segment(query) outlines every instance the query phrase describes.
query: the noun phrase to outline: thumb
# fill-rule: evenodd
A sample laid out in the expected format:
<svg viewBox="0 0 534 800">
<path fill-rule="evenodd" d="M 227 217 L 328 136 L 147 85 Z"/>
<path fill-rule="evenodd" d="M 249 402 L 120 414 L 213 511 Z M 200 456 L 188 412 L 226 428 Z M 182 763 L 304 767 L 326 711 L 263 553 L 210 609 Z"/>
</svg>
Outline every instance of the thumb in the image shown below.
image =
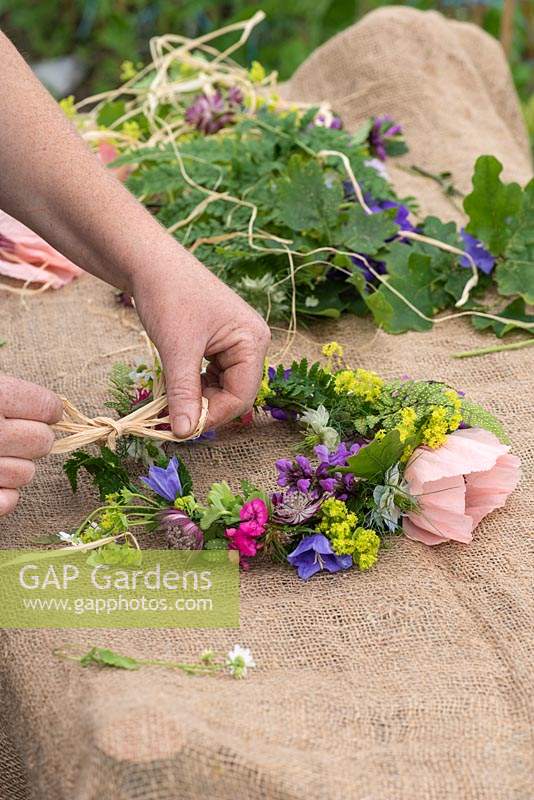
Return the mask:
<svg viewBox="0 0 534 800">
<path fill-rule="evenodd" d="M 190 351 L 188 352 L 175 352 L 162 359 L 165 377 L 170 421 L 173 433 L 180 438 L 185 438 L 193 433 L 199 421 L 201 412 L 201 380 L 200 376 L 203 356 L 200 352 Z"/>
</svg>

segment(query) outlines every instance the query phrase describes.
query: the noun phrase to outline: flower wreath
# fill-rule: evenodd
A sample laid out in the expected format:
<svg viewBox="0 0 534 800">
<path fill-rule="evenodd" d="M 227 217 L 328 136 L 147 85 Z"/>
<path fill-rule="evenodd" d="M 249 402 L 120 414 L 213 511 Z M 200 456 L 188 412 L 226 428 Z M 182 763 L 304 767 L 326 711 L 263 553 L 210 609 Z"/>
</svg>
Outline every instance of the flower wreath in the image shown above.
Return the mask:
<svg viewBox="0 0 534 800">
<path fill-rule="evenodd" d="M 73 533 L 59 532 L 59 539 L 73 547 L 89 549 L 92 563 L 137 565 L 143 556 L 132 530 L 163 531 L 168 548 L 188 550 L 237 549 L 244 570 L 260 557 L 291 564 L 304 581 L 320 571 L 336 572 L 354 567 L 366 571 L 376 563 L 381 548 L 392 535 L 400 534 L 432 546 L 449 540 L 470 543 L 475 527 L 490 512 L 502 506 L 519 481 L 519 459 L 510 453 L 505 431 L 497 419 L 458 391 L 438 381 L 414 381 L 407 376 L 387 382 L 373 372 L 346 366 L 341 345 L 333 342 L 322 348 L 327 363 L 294 362 L 290 367 L 266 367 L 255 408 L 303 429 L 302 453 L 276 461 L 278 491 L 269 492 L 244 480 L 236 494 L 225 481 L 212 484 L 204 501 L 198 500 L 186 465 L 176 456 L 168 457 L 159 441 L 130 435 L 118 440 L 115 452 L 103 445 L 97 457 L 81 450 L 71 455 L 64 468 L 75 492 L 80 468 L 90 472 L 104 500 Z M 155 383 L 161 382 L 161 369 L 156 359 L 155 366 L 115 364 L 111 378 L 112 396 L 109 404 L 121 418 L 153 401 Z M 126 466 L 131 457 L 146 462 L 149 473 L 134 483 Z"/>
</svg>

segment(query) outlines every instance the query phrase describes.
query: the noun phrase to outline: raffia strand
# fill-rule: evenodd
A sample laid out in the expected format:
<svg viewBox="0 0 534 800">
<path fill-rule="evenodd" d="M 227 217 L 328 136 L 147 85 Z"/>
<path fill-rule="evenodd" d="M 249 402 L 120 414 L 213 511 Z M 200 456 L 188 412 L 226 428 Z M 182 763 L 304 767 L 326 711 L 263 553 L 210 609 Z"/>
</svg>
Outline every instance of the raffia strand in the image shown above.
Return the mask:
<svg viewBox="0 0 534 800">
<path fill-rule="evenodd" d="M 167 394 L 163 394 L 123 418 L 116 419 L 106 416 L 88 417 L 63 397 L 64 414 L 63 419 L 54 426 L 55 430 L 69 435 L 55 441 L 51 453 L 62 454 L 97 443 L 108 445 L 111 450 L 115 450 L 118 439 L 125 436 L 134 436 L 175 442 L 188 441 L 199 437 L 204 431 L 208 414 L 208 399 L 202 396 L 202 408 L 198 423 L 193 433 L 186 438 L 178 438 L 170 431 L 157 429 L 160 425 L 170 424 L 169 416 L 158 416 L 167 406 Z"/>
</svg>

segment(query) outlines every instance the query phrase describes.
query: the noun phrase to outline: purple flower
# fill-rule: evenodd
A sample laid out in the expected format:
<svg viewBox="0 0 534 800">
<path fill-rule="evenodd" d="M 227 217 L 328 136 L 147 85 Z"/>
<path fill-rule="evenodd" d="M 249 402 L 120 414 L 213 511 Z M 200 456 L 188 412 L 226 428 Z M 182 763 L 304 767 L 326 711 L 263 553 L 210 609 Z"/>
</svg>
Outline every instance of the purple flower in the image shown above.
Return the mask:
<svg viewBox="0 0 534 800">
<path fill-rule="evenodd" d="M 346 499 L 355 487 L 355 480 L 352 474 L 332 473 L 332 468 L 336 466 L 346 466 L 348 458 L 359 450 L 360 444 L 354 444 L 349 447 L 344 443 L 340 443 L 335 451 L 331 452 L 323 445 L 315 446 L 315 453 L 319 461 L 318 466 L 313 467 L 308 458 L 299 454 L 294 460 L 282 459 L 276 462 L 278 473 L 278 484 L 286 489 L 288 493 L 299 492 L 307 495 L 313 500 L 321 498 L 326 494 L 333 495 L 340 499 Z"/>
<path fill-rule="evenodd" d="M 303 538 L 294 551 L 287 556 L 288 562 L 297 569 L 298 576 L 303 580 L 307 580 L 315 574 L 325 569 L 332 573 L 352 567 L 351 555 L 337 556 L 333 551 L 330 542 L 323 534 L 314 534 Z"/>
<path fill-rule="evenodd" d="M 172 549 L 187 550 L 202 550 L 204 542 L 204 535 L 200 529 L 183 510 L 169 508 L 162 512 L 159 517 L 160 523 L 160 529 L 164 531 L 168 548 Z"/>
<path fill-rule="evenodd" d="M 479 270 L 486 274 L 490 274 L 495 264 L 495 259 L 488 250 L 484 248 L 482 242 L 462 229 L 460 233 L 465 246 L 465 250 L 471 257 Z M 464 256 L 459 262 L 462 267 L 470 268 L 471 264 L 468 258 Z"/>
<path fill-rule="evenodd" d="M 313 126 L 330 128 L 331 129 L 339 130 L 343 127 L 341 118 L 328 112 L 326 113 L 321 113 L 317 114 L 313 121 Z"/>
<path fill-rule="evenodd" d="M 377 280 L 376 276 L 371 271 L 365 262 L 354 256 L 350 256 L 351 260 L 358 268 L 362 273 L 367 283 L 370 283 Z M 374 271 L 380 275 L 386 274 L 387 270 L 386 263 L 382 261 L 378 261 L 368 256 L 364 256 L 368 264 Z"/>
<path fill-rule="evenodd" d="M 241 105 L 244 99 L 243 94 L 240 88 L 236 87 L 231 87 L 228 91 L 227 97 L 230 104 L 237 105 Z"/>
<path fill-rule="evenodd" d="M 217 91 L 213 94 L 209 95 L 204 94 L 198 95 L 190 106 L 186 109 L 185 116 L 186 121 L 203 133 L 207 135 L 216 133 L 230 123 L 233 118 L 233 110 L 225 104 L 221 91 Z"/>
<path fill-rule="evenodd" d="M 268 402 L 263 405 L 263 409 L 269 412 L 274 419 L 280 421 L 295 420 L 297 415 L 294 411 L 278 408 L 270 398 L 270 402 Z M 268 368 L 268 379 L 269 383 L 273 381 L 276 375 L 276 369 L 270 365 Z M 284 369 L 283 379 L 287 380 L 291 373 L 291 368 Z"/>
<path fill-rule="evenodd" d="M 414 231 L 415 227 L 411 223 L 409 219 L 410 211 L 408 207 L 395 201 L 389 200 L 376 200 L 366 192 L 364 198 L 371 211 L 374 213 L 379 213 L 385 210 L 392 209 L 396 209 L 397 211 L 393 221 L 403 230 L 410 231 Z"/>
<path fill-rule="evenodd" d="M 273 507 L 272 521 L 279 524 L 288 525 L 299 525 L 311 519 L 316 513 L 322 504 L 323 498 L 312 499 L 308 494 L 299 492 L 279 492 L 271 494 L 271 500 Z"/>
<path fill-rule="evenodd" d="M 341 442 L 334 451 L 330 452 L 325 445 L 318 445 L 313 449 L 321 464 L 327 464 L 330 466 L 346 466 L 348 458 L 357 453 L 361 447 L 359 443 L 354 443 L 348 447 L 346 443 Z"/>
<path fill-rule="evenodd" d="M 115 299 L 118 304 L 128 308 L 134 308 L 134 302 L 132 296 L 128 293 L 123 291 L 119 291 L 115 293 Z M 0 250 L 1 248 L 1 235 L 0 237 Z"/>
<path fill-rule="evenodd" d="M 395 123 L 390 116 L 386 116 L 377 117 L 374 122 L 369 137 L 370 152 L 382 161 L 385 161 L 388 153 L 388 145 L 392 140 L 399 139 L 402 135 L 402 130 L 401 126 Z"/>
<path fill-rule="evenodd" d="M 155 466 L 150 466 L 148 477 L 142 477 L 141 480 L 157 494 L 170 502 L 174 502 L 177 497 L 182 495 L 182 487 L 178 471 L 178 462 L 176 457 L 173 457 L 166 468 Z"/>
</svg>

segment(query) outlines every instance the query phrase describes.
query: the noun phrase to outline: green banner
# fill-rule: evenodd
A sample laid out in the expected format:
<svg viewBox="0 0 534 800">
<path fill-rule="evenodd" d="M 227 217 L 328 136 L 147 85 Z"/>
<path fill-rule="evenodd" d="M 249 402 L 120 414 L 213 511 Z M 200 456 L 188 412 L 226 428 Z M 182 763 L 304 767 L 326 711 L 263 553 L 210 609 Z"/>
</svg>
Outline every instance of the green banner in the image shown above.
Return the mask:
<svg viewBox="0 0 534 800">
<path fill-rule="evenodd" d="M 100 563 L 88 552 L 76 552 L 75 547 L 58 550 L 0 550 L 0 628 L 239 628 L 239 567 L 236 551 L 216 551 L 142 550 L 140 563 L 134 567 Z"/>
</svg>

